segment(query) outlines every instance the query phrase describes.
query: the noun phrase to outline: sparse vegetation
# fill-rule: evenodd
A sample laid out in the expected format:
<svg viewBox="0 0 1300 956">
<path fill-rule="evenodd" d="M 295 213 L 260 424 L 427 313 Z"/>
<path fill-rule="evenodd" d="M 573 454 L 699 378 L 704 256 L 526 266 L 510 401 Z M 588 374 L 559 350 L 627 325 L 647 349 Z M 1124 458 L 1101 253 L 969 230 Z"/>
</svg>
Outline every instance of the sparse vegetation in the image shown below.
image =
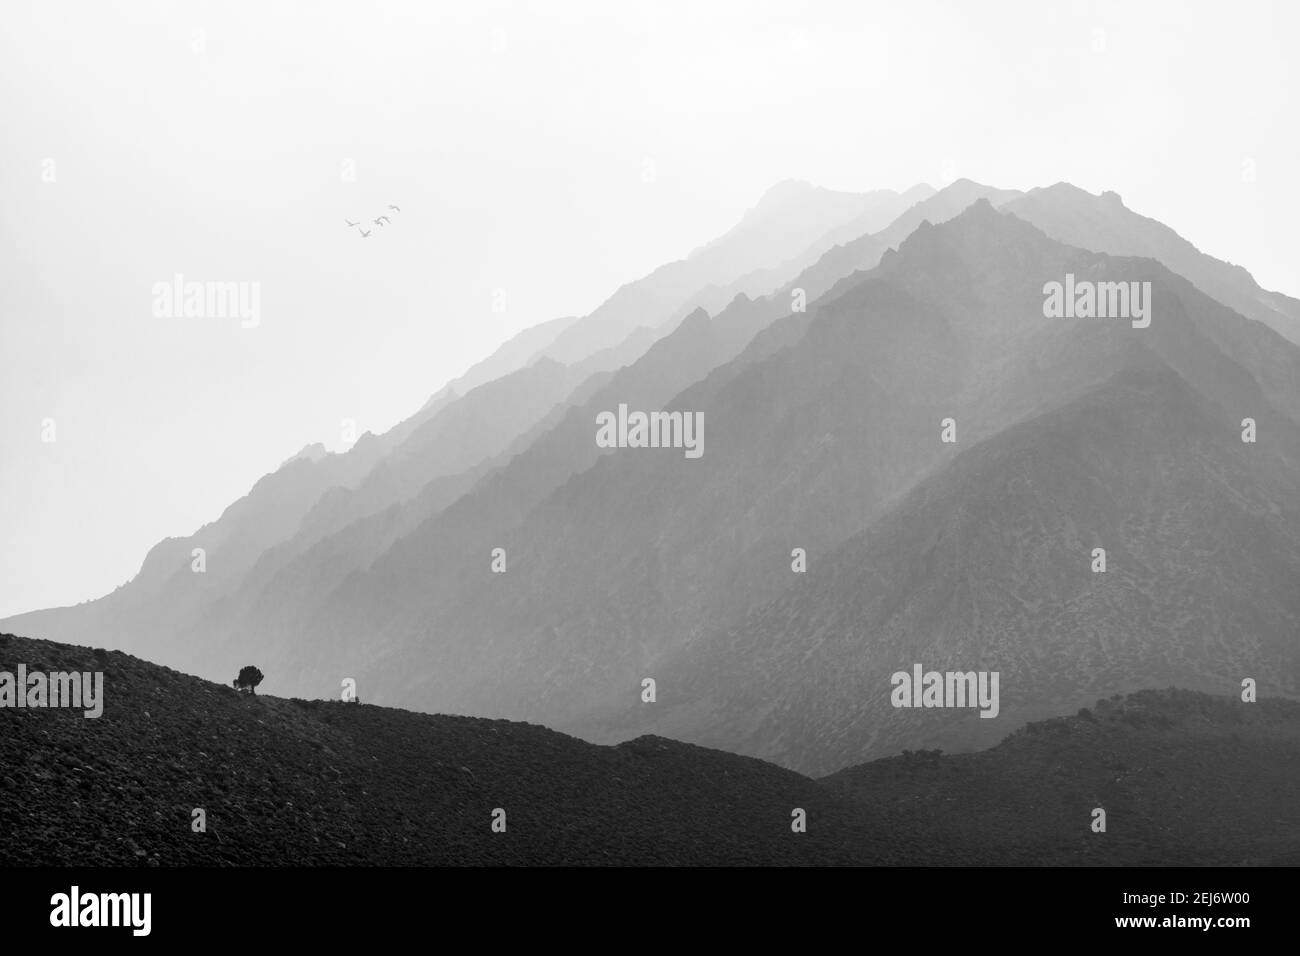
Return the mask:
<svg viewBox="0 0 1300 956">
<path fill-rule="evenodd" d="M 253 695 L 257 694 L 255 688 L 263 681 L 264 675 L 257 667 L 250 665 L 242 668 L 233 683 L 234 689 Z"/>
<path fill-rule="evenodd" d="M 538 726 L 507 721 L 427 715 L 331 700 L 261 699 L 255 709 L 216 685 L 114 651 L 100 660 L 91 649 L 0 635 L 0 671 L 23 661 L 105 672 L 105 714 L 91 721 L 72 710 L 2 710 L 0 720 L 0 863 L 104 865 L 771 864 L 1294 864 L 1300 861 L 1300 704 L 1275 699 L 1253 704 L 1183 691 L 1147 691 L 1111 702 L 1090 721 L 1072 716 L 1034 725 L 979 753 L 944 755 L 932 750 L 870 762 L 817 781 L 753 759 L 646 735 L 615 747 L 596 746 Z M 1103 838 L 1088 831 L 1088 810 L 1105 806 L 1111 826 Z M 490 811 L 498 806 L 509 812 L 508 837 L 490 832 Z M 793 806 L 808 810 L 809 831 L 794 837 L 788 824 Z M 191 811 L 205 808 L 208 832 L 191 832 Z"/>
</svg>

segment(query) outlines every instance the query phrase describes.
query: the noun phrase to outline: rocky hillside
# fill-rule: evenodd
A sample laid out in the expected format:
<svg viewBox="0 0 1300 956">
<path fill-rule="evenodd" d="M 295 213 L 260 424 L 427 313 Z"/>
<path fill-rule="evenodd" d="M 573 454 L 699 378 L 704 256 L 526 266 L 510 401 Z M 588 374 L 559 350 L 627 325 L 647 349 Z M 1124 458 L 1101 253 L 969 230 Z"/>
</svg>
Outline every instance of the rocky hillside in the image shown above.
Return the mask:
<svg viewBox="0 0 1300 956">
<path fill-rule="evenodd" d="M 1236 699 L 1170 689 L 1099 700 L 1073 717 L 1031 723 L 991 749 L 971 754 L 941 756 L 935 751 L 916 751 L 847 769 L 822 780 L 831 791 L 854 796 L 884 813 L 924 821 L 934 842 L 952 847 L 956 862 L 1064 865 L 1295 865 L 1300 862 L 1300 704 L 1279 700 L 1246 705 Z M 1106 811 L 1106 833 L 1093 833 L 1090 824 L 1095 807 Z"/>
<path fill-rule="evenodd" d="M 964 755 L 911 754 L 859 766 L 817 781 L 760 761 L 649 736 L 607 748 L 523 723 L 418 714 L 376 706 L 247 695 L 115 652 L 0 635 L 0 671 L 103 671 L 104 715 L 88 720 L 75 710 L 0 708 L 0 864 L 112 865 L 694 865 L 1300 863 L 1300 704 L 1268 700 L 1252 705 L 1185 692 L 1148 692 L 1098 704 L 1093 712 L 1031 725 L 988 752 Z M 1106 834 L 1088 829 L 1095 805 L 1109 812 Z M 791 831 L 793 809 L 807 811 L 807 833 Z M 207 832 L 193 832 L 193 810 L 205 810 Z M 495 809 L 505 809 L 506 832 L 491 830 Z"/>
<path fill-rule="evenodd" d="M 779 864 L 900 862 L 905 854 L 878 842 L 855 805 L 802 776 L 762 762 L 650 737 L 615 747 L 598 747 L 532 724 L 426 715 L 375 706 L 251 696 L 122 654 L 0 636 L 0 670 L 104 671 L 105 709 L 97 720 L 72 710 L 0 710 L 0 862 L 28 864 L 176 865 L 731 864 Z M 814 824 L 805 835 L 791 832 L 791 810 L 804 807 Z M 207 833 L 192 832 L 193 809 L 206 811 Z M 494 809 L 506 810 L 506 833 L 492 832 Z"/>
</svg>

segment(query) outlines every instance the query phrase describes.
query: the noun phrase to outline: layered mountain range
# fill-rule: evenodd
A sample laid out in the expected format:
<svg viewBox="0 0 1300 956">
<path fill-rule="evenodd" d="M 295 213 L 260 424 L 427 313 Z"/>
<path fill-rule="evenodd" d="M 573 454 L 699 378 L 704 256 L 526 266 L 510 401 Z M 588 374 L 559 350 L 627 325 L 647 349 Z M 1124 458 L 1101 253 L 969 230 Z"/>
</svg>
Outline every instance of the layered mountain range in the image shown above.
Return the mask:
<svg viewBox="0 0 1300 956">
<path fill-rule="evenodd" d="M 1234 695 L 1248 677 L 1265 697 L 1300 695 L 1300 301 L 1261 289 L 1245 270 L 1206 256 L 1166 226 L 1132 212 L 1113 192 L 1095 196 L 1064 183 L 1023 193 L 960 180 L 944 188 L 848 195 L 789 182 L 774 189 L 728 234 L 618 292 L 588 317 L 558 319 L 521 334 L 385 435 L 365 435 L 345 454 L 305 448 L 196 534 L 159 543 L 131 582 L 101 600 L 9 618 L 0 628 L 59 641 L 116 647 L 222 681 L 254 660 L 278 693 L 331 697 L 351 678 L 364 699 L 421 710 L 536 721 L 604 743 L 657 734 L 757 757 L 814 775 L 911 748 L 973 749 L 994 743 L 1021 725 L 1118 693 L 1167 684 Z M 894 707 L 891 674 L 925 670 L 999 673 L 1001 706 L 992 720 L 971 709 Z M 699 459 L 674 448 L 600 447 L 596 418 L 623 409 L 694 414 L 704 425 Z M 1101 288 L 1151 308 L 1147 327 L 1125 315 L 1058 317 L 1043 306 L 1049 282 Z M 191 570 L 192 549 L 205 549 L 206 572 Z"/>
</svg>

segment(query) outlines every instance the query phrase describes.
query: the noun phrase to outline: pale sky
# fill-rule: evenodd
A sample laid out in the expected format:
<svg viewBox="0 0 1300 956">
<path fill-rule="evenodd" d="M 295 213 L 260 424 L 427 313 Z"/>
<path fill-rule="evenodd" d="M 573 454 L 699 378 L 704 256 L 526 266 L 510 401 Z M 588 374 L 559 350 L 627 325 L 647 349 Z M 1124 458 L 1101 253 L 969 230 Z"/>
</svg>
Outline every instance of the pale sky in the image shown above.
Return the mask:
<svg viewBox="0 0 1300 956">
<path fill-rule="evenodd" d="M 340 447 L 340 418 L 382 432 L 514 332 L 555 316 L 588 312 L 619 286 L 723 233 L 774 183 L 791 177 L 842 190 L 897 189 L 954 175 L 1021 190 L 1065 180 L 1094 192 L 1115 189 L 1132 209 L 1166 222 L 1206 252 L 1246 266 L 1265 287 L 1300 296 L 1296 234 L 1300 211 L 1297 73 L 1300 3 L 895 3 L 613 2 L 540 4 L 327 2 L 4 2 L 0 22 L 0 615 L 97 597 L 130 578 L 157 539 L 193 532 L 307 442 Z M 261 324 L 246 330 L 235 320 L 154 317 L 152 287 L 180 272 L 188 279 L 261 283 Z M 390 202 L 402 207 L 392 224 L 363 241 L 342 220 L 377 217 Z M 44 420 L 55 420 L 56 442 L 41 442 Z M 506 312 L 491 310 L 496 288 L 506 290 Z"/>
</svg>

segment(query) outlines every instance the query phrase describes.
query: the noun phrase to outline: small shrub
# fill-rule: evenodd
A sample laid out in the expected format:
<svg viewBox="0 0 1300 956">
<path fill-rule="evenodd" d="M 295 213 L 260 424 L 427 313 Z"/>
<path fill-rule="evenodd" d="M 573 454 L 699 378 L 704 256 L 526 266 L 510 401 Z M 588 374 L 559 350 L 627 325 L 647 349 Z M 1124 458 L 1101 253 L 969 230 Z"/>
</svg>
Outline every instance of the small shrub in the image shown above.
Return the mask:
<svg viewBox="0 0 1300 956">
<path fill-rule="evenodd" d="M 258 668 L 250 664 L 242 668 L 233 683 L 234 689 L 255 695 L 255 687 L 262 682 L 264 676 Z"/>
</svg>

